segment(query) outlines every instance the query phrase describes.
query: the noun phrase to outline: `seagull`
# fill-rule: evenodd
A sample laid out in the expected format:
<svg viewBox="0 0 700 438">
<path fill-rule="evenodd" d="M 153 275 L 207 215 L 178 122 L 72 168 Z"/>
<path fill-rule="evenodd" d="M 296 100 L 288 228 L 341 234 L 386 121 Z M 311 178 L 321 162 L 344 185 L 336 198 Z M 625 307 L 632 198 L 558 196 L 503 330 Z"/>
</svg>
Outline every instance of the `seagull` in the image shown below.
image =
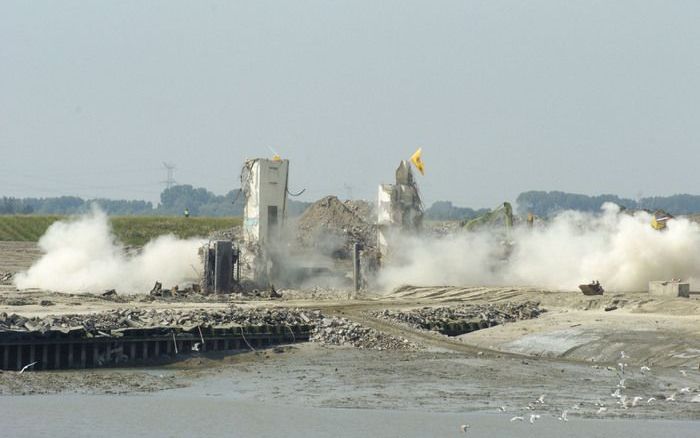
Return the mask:
<svg viewBox="0 0 700 438">
<path fill-rule="evenodd" d="M 536 414 L 531 414 L 530 417 L 529 422 L 532 424 L 534 424 L 535 420 L 539 419 L 540 417 L 540 415 Z"/>
<path fill-rule="evenodd" d="M 544 404 L 544 399 L 545 395 L 543 393 L 536 401 L 537 403 Z"/>
<path fill-rule="evenodd" d="M 638 401 L 642 400 L 644 398 L 637 396 L 633 398 L 631 406 L 634 407 L 637 405 Z"/>
<path fill-rule="evenodd" d="M 654 397 L 650 397 L 647 401 L 648 404 L 656 400 Z"/>
<path fill-rule="evenodd" d="M 620 388 L 618 387 L 611 395 L 611 397 L 618 398 L 622 397 L 621 396 L 620 392 Z"/>
<path fill-rule="evenodd" d="M 680 393 L 689 393 L 690 391 L 690 387 L 684 387 L 679 390 Z"/>
<path fill-rule="evenodd" d="M 617 386 L 617 388 L 620 388 L 625 389 L 625 383 L 626 379 L 625 378 L 621 378 Z"/>
<path fill-rule="evenodd" d="M 623 359 L 630 357 L 626 355 L 624 351 L 621 351 L 620 354 L 620 358 Z"/>
<path fill-rule="evenodd" d="M 598 411 L 597 412 L 599 415 L 605 413 L 603 412 L 607 411 L 607 408 L 603 407 L 600 407 Z"/>
<path fill-rule="evenodd" d="M 462 424 L 460 427 L 460 429 L 462 433 L 466 433 L 467 429 L 469 429 L 470 426 L 467 424 Z"/>
<path fill-rule="evenodd" d="M 505 412 L 506 410 L 505 406 L 500 406 L 499 409 L 500 412 Z"/>
<path fill-rule="evenodd" d="M 627 396 L 624 395 L 620 397 L 620 400 L 616 403 L 619 404 L 620 404 L 623 409 L 628 409 L 628 405 Z"/>
<path fill-rule="evenodd" d="M 619 368 L 621 373 L 624 374 L 624 370 L 627 364 L 621 362 L 619 363 L 618 364 L 618 368 Z"/>
<path fill-rule="evenodd" d="M 569 421 L 567 417 L 568 410 L 564 410 L 561 415 L 561 416 L 557 419 L 561 421 L 568 422 Z"/>
<path fill-rule="evenodd" d="M 524 421 L 524 417 L 520 416 L 515 416 L 510 419 L 511 422 L 518 421 Z"/>
<path fill-rule="evenodd" d="M 196 342 L 192 347 L 192 351 L 196 351 L 196 352 L 200 351 L 201 344 L 200 342 Z"/>
<path fill-rule="evenodd" d="M 37 364 L 38 362 L 39 361 L 34 361 L 36 362 L 33 362 L 24 366 L 18 373 L 21 374 L 27 369 Z"/>
<path fill-rule="evenodd" d="M 675 399 L 676 393 L 672 393 L 672 394 L 666 397 L 665 400 L 668 401 L 676 401 Z"/>
<path fill-rule="evenodd" d="M 687 376 L 687 371 L 685 370 L 679 370 L 681 374 L 685 377 Z"/>
<path fill-rule="evenodd" d="M 641 373 L 644 374 L 646 372 L 652 370 L 647 366 L 642 366 L 640 369 Z"/>
</svg>

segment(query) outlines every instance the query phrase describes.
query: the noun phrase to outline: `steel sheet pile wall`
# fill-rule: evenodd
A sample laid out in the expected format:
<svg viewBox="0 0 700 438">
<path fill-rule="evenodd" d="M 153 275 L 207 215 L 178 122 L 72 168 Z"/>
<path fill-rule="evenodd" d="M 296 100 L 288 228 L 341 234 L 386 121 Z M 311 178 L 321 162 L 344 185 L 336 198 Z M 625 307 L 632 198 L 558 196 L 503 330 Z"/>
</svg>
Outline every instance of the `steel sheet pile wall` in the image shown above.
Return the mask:
<svg viewBox="0 0 700 438">
<path fill-rule="evenodd" d="M 20 370 L 26 365 L 37 362 L 32 368 L 44 370 L 51 369 L 107 367 L 169 362 L 194 352 L 248 350 L 288 343 L 308 341 L 312 326 L 303 324 L 291 325 L 239 325 L 204 327 L 198 326 L 186 328 L 182 327 L 129 328 L 114 330 L 108 335 L 93 336 L 81 329 L 39 332 L 9 330 L 0 332 L 0 365 L 3 370 Z"/>
</svg>

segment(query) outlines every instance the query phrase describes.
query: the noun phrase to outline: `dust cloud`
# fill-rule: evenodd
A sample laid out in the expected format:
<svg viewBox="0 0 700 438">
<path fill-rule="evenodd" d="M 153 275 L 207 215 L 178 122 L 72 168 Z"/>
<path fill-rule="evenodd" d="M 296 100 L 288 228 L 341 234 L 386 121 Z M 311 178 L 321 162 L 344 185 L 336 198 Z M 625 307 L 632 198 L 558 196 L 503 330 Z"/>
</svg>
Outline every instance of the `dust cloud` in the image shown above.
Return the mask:
<svg viewBox="0 0 700 438">
<path fill-rule="evenodd" d="M 15 284 L 18 289 L 37 288 L 77 293 L 84 292 L 100 292 L 107 289 L 114 289 L 124 293 L 147 292 L 157 280 L 169 287 L 197 277 L 195 269 L 199 264 L 197 250 L 203 241 L 196 239 L 183 240 L 170 235 L 161 236 L 149 242 L 137 253 L 128 255 L 123 245 L 116 240 L 106 214 L 94 208 L 90 213 L 72 220 L 55 222 L 37 242 L 44 255 L 25 272 L 16 275 Z"/>
<path fill-rule="evenodd" d="M 467 232 L 440 238 L 405 238 L 395 252 L 402 255 L 381 272 L 378 279 L 381 287 L 390 288 L 405 284 L 418 285 L 456 285 L 535 286 L 558 290 L 578 290 L 577 285 L 598 279 L 606 289 L 614 291 L 647 291 L 649 280 L 668 280 L 675 278 L 693 282 L 700 277 L 700 225 L 683 218 L 677 218 L 668 222 L 666 231 L 656 231 L 650 225 L 652 215 L 642 211 L 631 214 L 623 212 L 614 204 L 606 204 L 598 214 L 565 211 L 546 224 L 529 229 L 524 226 L 517 226 L 507 240 L 512 242 L 509 256 L 505 255 L 503 241 L 507 237 L 497 231 Z"/>
</svg>

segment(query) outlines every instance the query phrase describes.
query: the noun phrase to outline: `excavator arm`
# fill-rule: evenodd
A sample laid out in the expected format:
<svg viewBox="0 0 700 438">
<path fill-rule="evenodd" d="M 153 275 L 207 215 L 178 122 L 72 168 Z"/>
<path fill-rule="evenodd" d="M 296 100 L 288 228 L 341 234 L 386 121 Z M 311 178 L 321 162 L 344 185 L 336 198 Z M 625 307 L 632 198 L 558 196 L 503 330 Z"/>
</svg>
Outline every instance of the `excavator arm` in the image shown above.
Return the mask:
<svg viewBox="0 0 700 438">
<path fill-rule="evenodd" d="M 463 228 L 469 231 L 473 231 L 486 226 L 495 226 L 502 218 L 507 234 L 510 234 L 513 224 L 513 217 L 511 204 L 505 201 L 503 204 L 483 215 L 473 219 L 466 221 L 462 223 Z"/>
</svg>

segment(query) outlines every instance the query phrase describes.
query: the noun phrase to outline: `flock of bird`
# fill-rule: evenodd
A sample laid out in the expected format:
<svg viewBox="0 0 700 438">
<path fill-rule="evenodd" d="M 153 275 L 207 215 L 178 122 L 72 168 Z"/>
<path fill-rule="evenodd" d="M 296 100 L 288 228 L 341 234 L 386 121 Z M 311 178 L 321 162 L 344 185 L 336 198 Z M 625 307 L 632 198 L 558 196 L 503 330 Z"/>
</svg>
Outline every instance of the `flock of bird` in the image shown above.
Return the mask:
<svg viewBox="0 0 700 438">
<path fill-rule="evenodd" d="M 616 372 L 618 383 L 611 392 L 610 397 L 618 408 L 625 410 L 646 404 L 651 405 L 657 401 L 657 397 L 643 397 L 638 395 L 631 397 L 624 393 L 627 388 L 626 384 L 630 373 L 628 369 L 628 363 L 624 360 L 630 358 L 624 351 L 620 351 L 620 360 L 616 367 L 607 367 L 608 370 Z M 524 408 L 532 413 L 525 415 L 517 415 L 510 418 L 510 422 L 529 422 L 531 425 L 541 418 L 541 414 L 535 413 L 535 411 L 546 406 L 544 393 L 535 400 L 531 402 Z M 694 392 L 700 392 L 700 388 L 693 388 L 686 386 L 679 389 L 667 395 L 661 396 L 658 401 L 669 402 L 674 402 L 678 400 L 675 398 L 684 395 L 688 395 Z M 601 416 L 605 415 L 608 410 L 608 405 L 603 400 L 599 399 L 592 405 L 596 408 L 596 415 Z M 581 410 L 581 404 L 575 404 L 569 409 L 562 410 L 561 414 L 556 416 L 559 421 L 568 422 L 568 414 L 570 410 Z M 653 370 L 648 366 L 645 365 L 640 367 L 640 373 L 642 377 L 648 375 Z M 460 429 L 464 434 L 471 426 L 467 424 L 461 424 Z M 679 372 L 684 377 L 688 377 L 688 372 L 684 369 L 680 369 Z M 504 406 L 498 408 L 500 413 L 507 413 L 508 409 Z M 595 365 L 594 368 L 600 368 L 600 366 Z M 611 404 L 610 408 L 614 408 Z"/>
</svg>

